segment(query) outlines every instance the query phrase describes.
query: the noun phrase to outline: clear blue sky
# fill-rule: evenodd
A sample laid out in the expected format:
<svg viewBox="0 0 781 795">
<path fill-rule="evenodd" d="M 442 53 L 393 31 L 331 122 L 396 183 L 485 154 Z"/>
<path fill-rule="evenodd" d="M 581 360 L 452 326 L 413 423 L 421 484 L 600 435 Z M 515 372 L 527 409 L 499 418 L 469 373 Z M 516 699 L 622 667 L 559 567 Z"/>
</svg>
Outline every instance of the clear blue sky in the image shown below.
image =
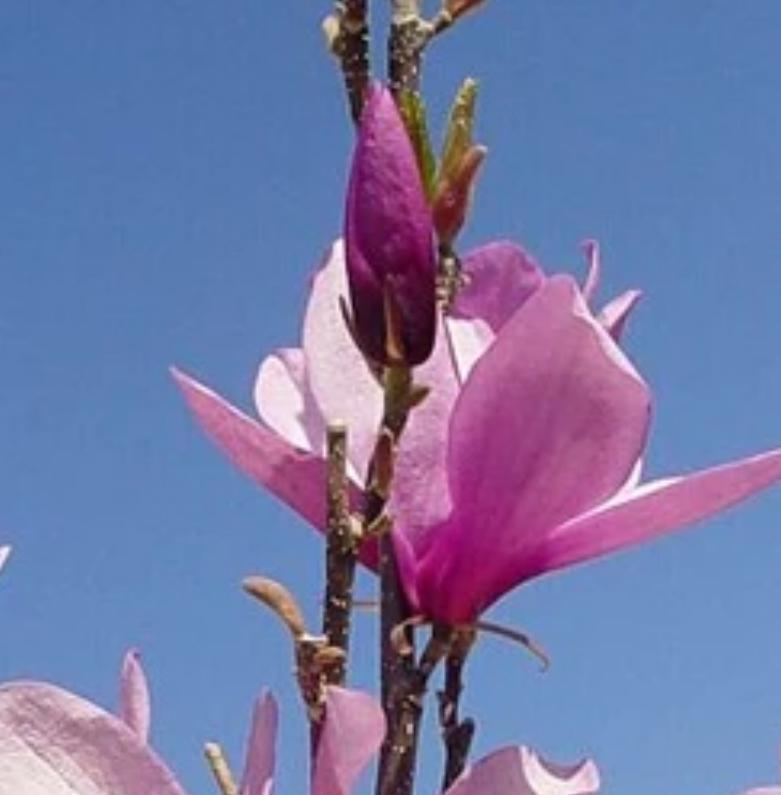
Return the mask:
<svg viewBox="0 0 781 795">
<path fill-rule="evenodd" d="M 328 3 L 227 0 L 5 0 L 0 7 L 0 541 L 12 541 L 16 552 L 0 582 L 0 679 L 24 676 L 57 681 L 108 706 L 114 704 L 119 660 L 129 644 L 141 647 L 154 690 L 154 741 L 194 795 L 213 792 L 198 751 L 203 739 L 220 738 L 238 763 L 253 696 L 266 684 L 283 700 L 281 792 L 302 792 L 303 727 L 296 703 L 286 639 L 272 618 L 242 596 L 238 581 L 254 571 L 284 579 L 316 617 L 321 546 L 299 520 L 235 472 L 194 427 L 166 372 L 179 362 L 246 408 L 257 364 L 275 346 L 295 344 L 309 274 L 339 226 L 350 134 L 337 75 L 321 46 L 318 24 Z M 523 241 L 549 269 L 582 270 L 577 243 L 588 235 L 602 240 L 606 275 L 602 297 L 632 286 L 646 291 L 626 343 L 655 390 L 658 405 L 648 471 L 657 474 L 702 466 L 781 444 L 781 321 L 778 310 L 781 281 L 781 5 L 777 1 L 489 0 L 485 10 L 432 48 L 424 80 L 435 120 L 462 76 L 482 80 L 479 131 L 491 153 L 465 244 L 505 235 Z M 731 795 L 747 785 L 777 780 L 781 727 L 781 576 L 781 488 L 693 532 L 532 584 L 504 599 L 491 617 L 529 630 L 554 656 L 545 676 L 518 649 L 487 639 L 474 656 L 467 705 L 479 721 L 477 752 L 521 740 L 561 760 L 592 753 L 602 769 L 605 793 Z M 359 617 L 357 683 L 373 674 L 374 617 Z M 433 733 L 427 737 L 426 780 L 433 781 L 438 749 Z"/>
</svg>

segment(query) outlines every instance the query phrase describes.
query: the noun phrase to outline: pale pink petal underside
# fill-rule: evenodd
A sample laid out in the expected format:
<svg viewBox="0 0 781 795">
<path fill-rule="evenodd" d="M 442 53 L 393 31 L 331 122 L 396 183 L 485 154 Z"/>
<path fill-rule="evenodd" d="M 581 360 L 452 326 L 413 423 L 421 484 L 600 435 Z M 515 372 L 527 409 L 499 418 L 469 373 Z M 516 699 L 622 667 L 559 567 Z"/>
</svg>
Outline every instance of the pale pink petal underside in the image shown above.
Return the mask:
<svg viewBox="0 0 781 795">
<path fill-rule="evenodd" d="M 649 482 L 633 490 L 619 494 L 616 498 L 563 526 L 548 539 L 539 562 L 540 569 L 546 571 L 570 565 L 625 548 L 687 526 L 720 512 L 781 480 L 781 449 L 688 475 Z"/>
<path fill-rule="evenodd" d="M 312 396 L 325 422 L 342 421 L 348 426 L 348 457 L 358 479 L 364 479 L 382 414 L 382 392 L 348 331 L 339 299 L 346 299 L 348 292 L 342 240 L 333 245 L 325 264 L 314 278 L 303 326 L 303 346 L 305 354 L 306 372 Z"/>
<path fill-rule="evenodd" d="M 370 694 L 332 687 L 328 691 L 325 722 L 321 736 L 314 773 L 313 795 L 350 795 L 361 772 L 381 745 L 385 732 L 385 717 L 379 704 Z"/>
<path fill-rule="evenodd" d="M 582 250 L 586 257 L 587 265 L 587 274 L 582 289 L 583 296 L 588 304 L 592 301 L 598 288 L 601 277 L 601 261 L 599 244 L 597 240 L 590 239 L 584 241 L 581 245 Z"/>
<path fill-rule="evenodd" d="M 744 792 L 740 795 L 781 795 L 781 787 L 761 787 L 759 788 L 754 788 Z"/>
<path fill-rule="evenodd" d="M 240 795 L 272 795 L 275 765 L 275 752 L 278 718 L 278 710 L 276 702 L 270 693 L 264 693 L 257 701 L 254 708 L 250 736 L 248 740 L 244 772 L 240 789 Z"/>
<path fill-rule="evenodd" d="M 124 722 L 83 699 L 53 686 L 40 683 L 11 683 L 0 687 L 0 795 L 152 795 L 186 795 L 164 764 Z"/>
<path fill-rule="evenodd" d="M 2 570 L 6 563 L 10 555 L 11 551 L 11 547 L 6 545 L 7 546 L 0 546 L 0 570 Z"/>
<path fill-rule="evenodd" d="M 524 746 L 517 748 L 506 748 L 492 754 L 474 765 L 447 791 L 446 795 L 589 795 L 598 792 L 600 784 L 598 772 L 594 763 L 588 760 L 572 766 L 555 765 L 542 759 L 534 752 Z"/>
<path fill-rule="evenodd" d="M 602 308 L 597 317 L 598 322 L 604 327 L 614 340 L 619 341 L 623 335 L 629 315 L 643 295 L 639 290 L 629 290 L 619 295 Z"/>
<path fill-rule="evenodd" d="M 324 430 L 323 420 L 308 392 L 306 381 L 303 350 L 298 349 L 282 349 L 264 359 L 260 366 L 254 388 L 255 405 L 262 421 L 296 448 L 319 454 L 323 450 Z"/>
<path fill-rule="evenodd" d="M 126 654 L 123 661 L 120 677 L 120 705 L 119 716 L 144 744 L 148 741 L 151 719 L 150 695 L 147 680 L 140 660 L 140 656 L 137 650 L 131 649 Z"/>
</svg>

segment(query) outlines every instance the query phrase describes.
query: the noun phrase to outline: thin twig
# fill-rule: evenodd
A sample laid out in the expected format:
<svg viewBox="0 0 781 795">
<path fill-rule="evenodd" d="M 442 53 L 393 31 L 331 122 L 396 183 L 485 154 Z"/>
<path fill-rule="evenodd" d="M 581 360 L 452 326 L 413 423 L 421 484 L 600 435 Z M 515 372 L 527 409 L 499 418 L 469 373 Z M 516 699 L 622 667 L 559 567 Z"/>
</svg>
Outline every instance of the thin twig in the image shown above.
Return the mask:
<svg viewBox="0 0 781 795">
<path fill-rule="evenodd" d="M 422 4 L 421 0 L 391 0 L 392 13 L 388 44 L 388 78 L 391 90 L 397 96 L 405 92 L 418 93 L 420 88 L 422 57 L 426 44 L 431 36 L 430 25 L 421 16 Z"/>
<path fill-rule="evenodd" d="M 229 767 L 226 759 L 219 744 L 211 742 L 204 745 L 204 754 L 215 781 L 220 791 L 221 795 L 238 795 L 239 791 Z"/>
<path fill-rule="evenodd" d="M 439 717 L 445 751 L 445 762 L 441 789 L 444 793 L 462 773 L 466 765 L 475 729 L 474 721 L 469 718 L 461 720 L 459 716 L 460 697 L 463 689 L 463 670 L 474 635 L 462 633 L 454 644 L 445 662 L 445 680 L 443 690 L 438 693 L 439 701 Z"/>
<path fill-rule="evenodd" d="M 368 7 L 368 0 L 337 0 L 333 14 L 328 17 L 324 25 L 331 50 L 340 62 L 352 120 L 357 124 L 360 120 L 370 78 Z"/>
<path fill-rule="evenodd" d="M 329 645 L 344 652 L 343 661 L 326 670 L 326 680 L 328 684 L 343 685 L 346 678 L 346 662 L 349 645 L 353 591 L 357 558 L 357 542 L 349 509 L 348 482 L 346 471 L 347 451 L 347 431 L 343 424 L 331 424 L 327 430 L 327 541 L 326 564 L 326 590 L 323 608 L 322 628 Z"/>
</svg>

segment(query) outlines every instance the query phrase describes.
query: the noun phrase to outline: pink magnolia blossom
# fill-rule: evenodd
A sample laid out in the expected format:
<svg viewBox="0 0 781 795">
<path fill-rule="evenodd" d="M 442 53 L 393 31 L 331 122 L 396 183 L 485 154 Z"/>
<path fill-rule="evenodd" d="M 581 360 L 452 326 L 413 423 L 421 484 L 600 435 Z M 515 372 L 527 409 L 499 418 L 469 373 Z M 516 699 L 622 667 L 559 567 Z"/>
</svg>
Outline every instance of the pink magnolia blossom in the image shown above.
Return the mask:
<svg viewBox="0 0 781 795">
<path fill-rule="evenodd" d="M 122 665 L 120 677 L 120 701 L 119 716 L 129 728 L 133 730 L 142 742 L 147 742 L 149 734 L 151 719 L 151 709 L 149 689 L 146 677 L 140 661 L 140 656 L 137 650 L 131 649 L 126 654 Z"/>
<path fill-rule="evenodd" d="M 386 335 L 388 300 L 393 302 L 397 311 L 403 350 L 398 352 L 407 364 L 415 365 L 427 360 L 433 347 L 436 325 L 436 286 L 433 224 L 423 189 L 414 150 L 389 90 L 377 86 L 373 90 L 364 108 L 350 176 L 345 215 L 346 258 L 354 325 L 357 339 L 367 356 L 379 363 L 390 364 Z"/>
<path fill-rule="evenodd" d="M 458 301 L 448 337 L 440 329 L 433 355 L 415 377 L 432 388 L 431 396 L 414 413 L 400 445 L 391 506 L 405 587 L 416 609 L 429 618 L 450 623 L 471 622 L 505 592 L 533 577 L 628 547 L 702 520 L 769 486 L 781 477 L 781 451 L 774 451 L 693 474 L 638 483 L 650 416 L 651 391 L 615 342 L 639 294 L 634 291 L 620 296 L 594 316 L 585 299 L 592 299 L 599 277 L 598 250 L 588 244 L 589 274 L 582 292 L 569 277 L 547 277 L 519 248 L 501 242 L 464 258 L 468 282 Z M 338 307 L 345 290 L 341 249 L 337 243 L 325 267 L 316 276 L 304 323 L 303 349 L 286 350 L 263 362 L 254 393 L 262 422 L 251 419 L 187 376 L 175 374 L 189 405 L 205 430 L 242 470 L 284 500 L 316 527 L 324 527 L 324 468 L 322 442 L 326 421 L 340 419 L 349 425 L 354 501 L 365 473 L 381 410 L 380 392 L 344 326 Z M 366 549 L 363 560 L 372 566 L 374 550 Z"/>
</svg>

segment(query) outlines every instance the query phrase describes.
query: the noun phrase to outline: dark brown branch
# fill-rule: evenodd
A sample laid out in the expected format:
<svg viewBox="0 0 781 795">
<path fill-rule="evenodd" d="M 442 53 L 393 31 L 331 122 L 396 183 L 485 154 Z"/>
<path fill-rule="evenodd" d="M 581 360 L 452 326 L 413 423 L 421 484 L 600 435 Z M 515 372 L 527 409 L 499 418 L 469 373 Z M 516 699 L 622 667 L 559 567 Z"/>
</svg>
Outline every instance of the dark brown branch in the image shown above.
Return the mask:
<svg viewBox="0 0 781 795">
<path fill-rule="evenodd" d="M 336 4 L 334 13 L 328 17 L 324 26 L 331 50 L 340 62 L 352 120 L 357 124 L 360 120 L 370 78 L 368 10 L 368 0 L 339 0 Z"/>
<path fill-rule="evenodd" d="M 346 678 L 346 665 L 349 642 L 354 581 L 357 558 L 357 542 L 350 513 L 348 494 L 348 481 L 346 472 L 347 454 L 347 430 L 342 424 L 333 424 L 327 428 L 327 517 L 326 590 L 323 608 L 322 629 L 329 645 L 343 651 L 342 659 L 326 670 L 326 683 L 334 685 L 343 685 Z"/>
<path fill-rule="evenodd" d="M 430 25 L 421 16 L 421 0 L 391 0 L 392 14 L 388 43 L 388 80 L 392 92 L 397 96 L 403 93 L 418 93 L 420 89 L 421 72 L 423 52 L 431 34 Z"/>
<path fill-rule="evenodd" d="M 454 644 L 445 662 L 445 680 L 443 689 L 438 693 L 439 701 L 439 717 L 445 751 L 445 762 L 441 789 L 444 793 L 462 773 L 466 765 L 475 729 L 474 721 L 469 718 L 461 720 L 459 716 L 460 697 L 463 689 L 463 670 L 472 640 L 472 636 L 461 636 Z"/>
</svg>

